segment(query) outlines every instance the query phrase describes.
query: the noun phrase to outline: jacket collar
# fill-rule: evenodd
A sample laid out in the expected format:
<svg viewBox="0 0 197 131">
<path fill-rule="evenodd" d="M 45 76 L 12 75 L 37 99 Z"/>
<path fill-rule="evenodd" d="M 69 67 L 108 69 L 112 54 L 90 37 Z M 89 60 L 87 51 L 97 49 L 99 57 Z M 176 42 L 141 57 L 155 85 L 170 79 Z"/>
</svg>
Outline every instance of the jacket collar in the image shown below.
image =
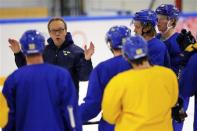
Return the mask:
<svg viewBox="0 0 197 131">
<path fill-rule="evenodd" d="M 71 33 L 69 32 L 68 31 L 65 37 L 65 41 L 64 42 L 59 49 L 61 49 L 69 46 L 70 45 L 74 44 Z M 57 48 L 54 43 L 51 37 L 47 40 L 47 41 L 49 45 L 50 46 L 54 48 Z"/>
</svg>

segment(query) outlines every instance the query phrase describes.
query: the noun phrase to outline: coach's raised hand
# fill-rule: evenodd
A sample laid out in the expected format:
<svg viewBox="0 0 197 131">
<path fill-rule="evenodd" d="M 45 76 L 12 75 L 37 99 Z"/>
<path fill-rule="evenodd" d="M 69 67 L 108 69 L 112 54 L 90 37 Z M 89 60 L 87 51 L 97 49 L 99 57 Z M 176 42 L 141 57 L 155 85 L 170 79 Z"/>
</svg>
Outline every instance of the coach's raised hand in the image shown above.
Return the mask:
<svg viewBox="0 0 197 131">
<path fill-rule="evenodd" d="M 10 45 L 9 46 L 13 52 L 14 54 L 15 52 L 15 54 L 20 52 L 21 51 L 19 43 L 17 40 L 9 38 L 8 41 Z"/>
</svg>

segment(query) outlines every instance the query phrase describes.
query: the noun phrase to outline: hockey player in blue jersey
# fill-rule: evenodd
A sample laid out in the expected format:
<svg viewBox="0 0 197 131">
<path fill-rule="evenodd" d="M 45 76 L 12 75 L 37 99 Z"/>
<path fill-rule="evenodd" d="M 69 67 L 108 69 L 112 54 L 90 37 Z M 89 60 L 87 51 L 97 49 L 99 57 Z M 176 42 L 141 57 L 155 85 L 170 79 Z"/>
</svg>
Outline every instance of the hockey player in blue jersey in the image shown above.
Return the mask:
<svg viewBox="0 0 197 131">
<path fill-rule="evenodd" d="M 156 28 L 155 28 L 157 21 L 157 17 L 155 12 L 151 10 L 142 10 L 140 11 L 135 13 L 134 18 L 133 16 L 134 32 L 139 35 L 140 35 L 148 42 L 149 56 L 149 57 L 151 64 L 164 66 L 169 67 L 170 67 L 170 60 L 167 48 L 163 42 L 156 38 L 155 39 L 156 32 Z"/>
<path fill-rule="evenodd" d="M 122 43 L 125 39 L 126 37 L 130 36 L 130 29 L 124 26 L 114 26 L 109 29 L 109 30 L 106 35 L 106 41 L 108 45 L 114 56 L 113 58 L 107 60 L 102 62 L 95 67 L 92 72 L 90 76 L 89 81 L 87 93 L 86 98 L 85 96 L 84 101 L 85 102 L 80 105 L 80 110 L 83 123 L 84 122 L 86 122 L 91 119 L 97 116 L 101 111 L 101 106 L 103 94 L 106 85 L 112 77 L 121 72 L 131 68 L 131 66 L 126 62 L 122 56 L 121 47 L 122 49 Z M 99 123 L 99 131 L 112 131 L 114 130 L 114 126 L 109 124 L 101 118 L 101 119 Z"/>
<path fill-rule="evenodd" d="M 160 33 L 158 35 L 157 33 L 157 38 L 163 41 L 165 44 L 167 46 L 170 57 L 171 62 L 171 66 L 172 70 L 176 73 L 177 77 L 179 78 L 182 68 L 180 65 L 181 62 L 182 64 L 181 51 L 181 50 L 176 40 L 179 33 L 174 31 L 180 14 L 179 10 L 173 5 L 171 4 L 163 4 L 159 6 L 158 6 L 155 12 L 157 13 L 158 22 L 157 26 Z M 178 123 L 174 121 L 173 120 L 174 131 L 181 131 L 183 126 L 183 123 Z M 184 110 L 186 110 L 188 106 L 189 100 L 188 98 L 183 98 L 184 100 Z"/>
<path fill-rule="evenodd" d="M 181 51 L 176 41 L 176 39 L 179 34 L 180 33 L 175 32 L 175 28 L 179 17 L 180 12 L 179 11 L 174 5 L 170 4 L 163 4 L 158 7 L 157 7 L 156 11 L 158 20 L 157 26 L 160 33 L 159 34 L 158 33 L 156 37 L 161 40 L 165 43 L 168 49 L 169 55 L 170 55 L 171 65 L 172 70 L 178 75 L 179 71 L 179 65 L 181 60 L 180 55 Z"/>
<path fill-rule="evenodd" d="M 7 126 L 2 131 L 64 131 L 82 131 L 81 123 L 77 111 L 77 102 L 76 91 L 72 80 L 70 75 L 68 71 L 60 67 L 48 64 L 44 64 L 42 54 L 45 46 L 44 45 L 45 39 L 38 31 L 34 30 L 27 30 L 22 36 L 20 40 L 22 51 L 26 57 L 27 65 L 20 68 L 12 73 L 6 80 L 3 87 L 3 93 L 7 99 L 8 105 L 10 109 L 9 115 L 8 122 Z"/>
<path fill-rule="evenodd" d="M 197 94 L 197 78 L 196 74 L 197 74 L 196 70 L 197 66 L 197 43 L 194 37 L 191 33 L 190 31 L 185 31 L 187 30 L 183 29 L 177 38 L 177 42 L 179 45 L 182 52 L 183 62 L 180 64 L 184 66 L 183 72 L 182 70 L 181 76 L 179 80 L 180 88 L 181 95 L 185 98 L 186 97 L 195 96 L 195 111 L 194 121 L 193 128 L 194 126 L 194 131 L 197 131 L 197 117 L 196 112 L 197 114 L 197 98 L 196 100 Z"/>
<path fill-rule="evenodd" d="M 194 95 L 195 97 L 195 111 L 194 116 L 193 131 L 197 131 L 197 69 L 196 71 L 197 67 L 197 53 L 194 53 L 189 60 L 189 61 L 186 66 L 183 70 L 180 78 L 181 79 L 180 84 L 180 90 L 181 94 L 185 97 L 189 97 Z M 195 47 L 196 45 L 195 50 L 197 50 L 197 44 L 196 42 Z"/>
</svg>

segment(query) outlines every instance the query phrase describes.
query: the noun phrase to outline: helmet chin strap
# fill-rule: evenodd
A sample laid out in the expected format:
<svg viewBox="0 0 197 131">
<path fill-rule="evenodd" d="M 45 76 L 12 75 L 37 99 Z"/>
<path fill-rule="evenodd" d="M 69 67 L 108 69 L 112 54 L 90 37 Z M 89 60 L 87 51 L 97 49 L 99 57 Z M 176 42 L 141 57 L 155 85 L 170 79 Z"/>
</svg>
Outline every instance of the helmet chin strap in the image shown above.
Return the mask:
<svg viewBox="0 0 197 131">
<path fill-rule="evenodd" d="M 172 24 L 171 26 L 170 23 L 170 19 L 167 24 L 167 29 L 161 34 L 166 34 L 169 30 L 173 28 Z"/>
<path fill-rule="evenodd" d="M 167 29 L 163 32 L 160 34 L 164 35 L 168 33 L 169 31 L 170 30 L 174 28 L 170 23 L 171 21 L 170 19 L 167 24 Z M 164 38 L 162 39 L 166 39 L 168 38 Z"/>
</svg>

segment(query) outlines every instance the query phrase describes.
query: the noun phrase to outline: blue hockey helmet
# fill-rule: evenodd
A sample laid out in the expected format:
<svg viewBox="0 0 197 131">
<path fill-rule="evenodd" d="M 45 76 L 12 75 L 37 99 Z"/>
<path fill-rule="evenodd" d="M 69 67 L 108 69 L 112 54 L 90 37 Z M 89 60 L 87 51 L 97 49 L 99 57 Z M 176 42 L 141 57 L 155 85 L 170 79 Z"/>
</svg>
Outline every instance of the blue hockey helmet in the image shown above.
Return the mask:
<svg viewBox="0 0 197 131">
<path fill-rule="evenodd" d="M 147 43 L 141 36 L 137 35 L 133 36 L 131 36 L 126 39 L 123 45 L 122 52 L 123 52 L 123 56 L 127 59 L 130 60 L 134 60 L 144 57 L 148 55 Z"/>
<path fill-rule="evenodd" d="M 121 49 L 122 47 L 122 43 L 126 37 L 130 36 L 131 34 L 131 32 L 129 28 L 125 26 L 121 25 L 119 26 L 115 26 L 111 27 L 107 33 L 106 34 L 106 43 L 111 42 L 111 45 L 113 49 Z"/>
<path fill-rule="evenodd" d="M 147 9 L 143 10 L 142 10 L 138 12 L 136 12 L 133 18 L 133 20 L 142 22 L 144 24 L 151 23 L 152 26 L 156 26 L 158 19 L 157 21 L 157 16 L 155 12 L 151 10 Z"/>
<path fill-rule="evenodd" d="M 22 52 L 26 55 L 34 54 L 38 53 L 42 53 L 44 49 L 45 45 L 45 39 L 43 35 L 39 32 L 35 30 L 27 30 L 27 31 L 23 33 L 22 37 L 20 39 L 21 46 Z"/>
<path fill-rule="evenodd" d="M 158 14 L 168 16 L 169 18 L 173 18 L 177 19 L 179 17 L 180 13 L 180 12 L 174 5 L 170 4 L 162 4 L 158 7 L 157 8 L 155 12 Z"/>
</svg>

